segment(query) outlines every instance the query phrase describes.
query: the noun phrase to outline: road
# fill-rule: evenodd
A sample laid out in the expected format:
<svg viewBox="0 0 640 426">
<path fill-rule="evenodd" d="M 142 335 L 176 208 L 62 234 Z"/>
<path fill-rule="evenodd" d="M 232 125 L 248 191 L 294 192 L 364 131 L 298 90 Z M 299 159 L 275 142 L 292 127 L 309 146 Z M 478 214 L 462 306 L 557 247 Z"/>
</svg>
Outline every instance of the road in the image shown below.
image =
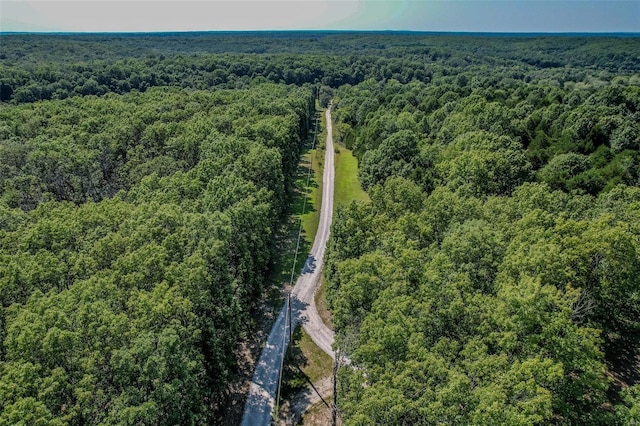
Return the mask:
<svg viewBox="0 0 640 426">
<path fill-rule="evenodd" d="M 332 219 L 335 172 L 334 167 L 334 153 L 330 107 L 326 111 L 327 135 L 325 153 L 323 179 L 323 190 L 319 224 L 313 245 L 300 275 L 291 293 L 291 315 L 293 328 L 299 323 L 319 347 L 330 356 L 334 357 L 332 346 L 334 339 L 334 334 L 322 321 L 317 311 L 314 296 L 322 268 L 325 248 L 328 240 Z M 290 333 L 288 325 L 288 307 L 286 302 L 272 328 L 255 370 L 245 408 L 241 425 L 246 426 L 265 426 L 271 424 L 271 417 L 275 404 L 279 376 L 282 368 L 284 349 L 288 346 Z"/>
</svg>

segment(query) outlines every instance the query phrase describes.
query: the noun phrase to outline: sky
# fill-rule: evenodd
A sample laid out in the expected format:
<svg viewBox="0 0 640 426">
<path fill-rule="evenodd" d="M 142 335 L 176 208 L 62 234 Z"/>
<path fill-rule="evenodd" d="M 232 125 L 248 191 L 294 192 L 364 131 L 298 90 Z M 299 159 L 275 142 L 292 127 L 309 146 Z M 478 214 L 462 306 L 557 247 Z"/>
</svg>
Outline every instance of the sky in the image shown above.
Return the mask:
<svg viewBox="0 0 640 426">
<path fill-rule="evenodd" d="M 39 32 L 146 32 L 171 31 L 260 30 L 393 30 L 471 32 L 640 32 L 640 0 L 442 0 L 183 0 L 62 0 L 0 0 L 0 31 Z"/>
</svg>

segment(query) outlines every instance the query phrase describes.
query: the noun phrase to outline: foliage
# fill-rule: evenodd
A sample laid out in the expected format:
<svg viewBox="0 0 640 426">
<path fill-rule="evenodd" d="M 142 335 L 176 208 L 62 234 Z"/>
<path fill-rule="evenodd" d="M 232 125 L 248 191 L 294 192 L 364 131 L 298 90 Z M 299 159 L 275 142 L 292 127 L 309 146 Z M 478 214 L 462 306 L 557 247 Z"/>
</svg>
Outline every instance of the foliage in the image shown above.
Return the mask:
<svg viewBox="0 0 640 426">
<path fill-rule="evenodd" d="M 470 67 L 450 68 L 451 76 L 433 77 L 430 83 L 370 80 L 335 90 L 336 128 L 361 161 L 359 176 L 371 199 L 351 204 L 336 211 L 326 259 L 327 295 L 336 327 L 338 345 L 348 353 L 352 365 L 341 368 L 339 398 L 346 424 L 635 424 L 636 385 L 620 392 L 610 381 L 608 370 L 620 365 L 633 369 L 640 346 L 637 338 L 640 334 L 640 247 L 637 133 L 640 87 L 605 81 L 599 86 L 557 85 L 549 82 L 558 75 L 551 64 L 537 71 L 537 81 L 514 79 L 512 73 L 494 66 L 489 74 L 466 74 Z M 593 70 L 582 68 L 584 80 L 595 78 Z"/>
<path fill-rule="evenodd" d="M 320 100 L 324 105 L 333 89 L 345 84 L 355 85 L 369 79 L 384 81 L 392 79 L 408 84 L 413 80 L 427 83 L 446 77 L 460 87 L 486 87 L 499 83 L 493 75 L 496 70 L 506 73 L 509 80 L 499 84 L 538 81 L 543 85 L 581 84 L 594 85 L 623 73 L 621 81 L 626 82 L 640 71 L 640 57 L 637 53 L 639 39 L 632 37 L 563 37 L 543 38 L 532 36 L 500 37 L 418 34 L 291 32 L 221 32 L 215 33 L 157 34 L 125 34 L 45 35 L 3 34 L 3 50 L 0 56 L 0 101 L 25 102 L 111 92 L 122 94 L 134 90 L 143 91 L 156 86 L 172 86 L 204 89 L 212 87 L 241 88 L 262 81 L 301 85 L 307 83 L 321 85 Z M 585 68 L 598 71 L 587 75 Z"/>
<path fill-rule="evenodd" d="M 236 349 L 251 320 L 250 311 L 263 283 L 273 252 L 273 233 L 286 202 L 286 193 L 312 113 L 312 98 L 310 90 L 269 84 L 236 91 L 199 92 L 176 89 L 151 89 L 143 93 L 76 98 L 24 105 L 0 111 L 7 136 L 0 146 L 14 156 L 2 156 L 2 226 L 0 230 L 0 292 L 3 344 L 0 386 L 2 422 L 21 421 L 51 424 L 203 424 L 213 422 L 227 410 L 223 405 L 226 389 L 237 368 Z"/>
</svg>

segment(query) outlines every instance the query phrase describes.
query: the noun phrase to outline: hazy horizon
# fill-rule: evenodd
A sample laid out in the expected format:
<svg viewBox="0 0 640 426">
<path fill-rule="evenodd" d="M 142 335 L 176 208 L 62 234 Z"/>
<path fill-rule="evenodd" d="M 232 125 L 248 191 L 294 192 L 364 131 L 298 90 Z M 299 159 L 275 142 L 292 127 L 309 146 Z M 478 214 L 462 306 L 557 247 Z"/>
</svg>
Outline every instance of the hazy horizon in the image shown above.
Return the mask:
<svg viewBox="0 0 640 426">
<path fill-rule="evenodd" d="M 217 0 L 163 1 L 137 0 L 129 2 L 118 0 L 36 0 L 6 0 L 0 4 L 0 32 L 53 33 L 147 33 L 253 31 L 392 31 L 473 33 L 640 33 L 640 0 L 589 0 L 468 1 L 364 0 L 278 0 Z"/>
<path fill-rule="evenodd" d="M 493 35 L 500 36 L 504 35 L 527 36 L 545 35 L 554 36 L 561 36 L 565 35 L 572 36 L 602 36 L 610 35 L 629 36 L 633 37 L 640 36 L 640 31 L 593 31 L 589 32 L 535 31 L 524 32 L 508 31 L 437 31 L 415 30 L 364 30 L 342 29 L 337 30 L 325 29 L 264 29 L 246 30 L 184 30 L 152 31 L 67 31 L 63 30 L 57 31 L 8 31 L 0 30 L 0 34 L 33 35 L 145 35 L 182 34 L 186 35 L 191 34 L 211 34 L 276 33 L 325 33 L 382 34 L 387 33 L 391 34 L 440 35 Z"/>
</svg>

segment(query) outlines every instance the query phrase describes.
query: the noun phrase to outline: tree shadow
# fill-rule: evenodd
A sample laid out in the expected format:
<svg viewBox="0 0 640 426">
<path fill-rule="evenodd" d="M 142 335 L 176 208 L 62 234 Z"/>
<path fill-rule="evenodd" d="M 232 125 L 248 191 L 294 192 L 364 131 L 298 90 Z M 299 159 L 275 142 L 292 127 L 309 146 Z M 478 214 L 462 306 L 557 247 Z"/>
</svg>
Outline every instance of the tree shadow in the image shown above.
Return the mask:
<svg viewBox="0 0 640 426">
<path fill-rule="evenodd" d="M 301 275 L 309 274 L 313 274 L 315 271 L 317 267 L 317 263 L 315 257 L 311 255 L 309 255 L 306 260 L 302 268 Z"/>
<path fill-rule="evenodd" d="M 606 360 L 607 368 L 613 380 L 610 389 L 610 398 L 617 402 L 619 392 L 624 388 L 640 384 L 640 332 L 609 344 L 606 353 Z"/>
<path fill-rule="evenodd" d="M 304 354 L 299 346 L 302 335 L 302 328 L 297 326 L 292 336 L 292 341 L 286 355 L 283 373 L 282 398 L 286 399 L 305 389 L 310 378 L 300 368 L 309 364 L 309 361 Z"/>
<path fill-rule="evenodd" d="M 294 178 L 295 183 L 291 198 L 287 212 L 288 216 L 294 216 L 298 217 L 304 214 L 316 211 L 311 199 L 312 190 L 319 187 L 319 183 L 316 181 L 312 161 L 308 154 L 311 149 L 307 149 L 302 155 L 305 160 L 301 160 L 297 167 Z"/>
<path fill-rule="evenodd" d="M 292 346 L 293 351 L 289 352 L 285 366 L 285 370 L 283 376 L 282 398 L 281 409 L 278 415 L 281 421 L 284 420 L 285 424 L 298 424 L 301 416 L 301 411 L 312 403 L 313 391 L 307 384 L 309 379 L 295 362 L 303 362 L 299 358 L 304 356 L 297 346 Z"/>
</svg>

